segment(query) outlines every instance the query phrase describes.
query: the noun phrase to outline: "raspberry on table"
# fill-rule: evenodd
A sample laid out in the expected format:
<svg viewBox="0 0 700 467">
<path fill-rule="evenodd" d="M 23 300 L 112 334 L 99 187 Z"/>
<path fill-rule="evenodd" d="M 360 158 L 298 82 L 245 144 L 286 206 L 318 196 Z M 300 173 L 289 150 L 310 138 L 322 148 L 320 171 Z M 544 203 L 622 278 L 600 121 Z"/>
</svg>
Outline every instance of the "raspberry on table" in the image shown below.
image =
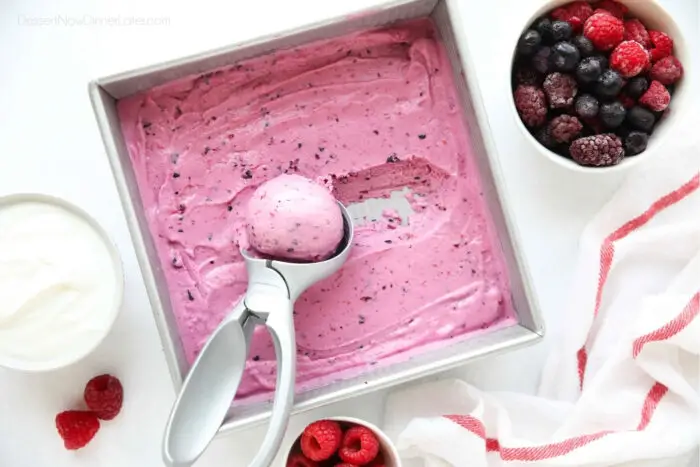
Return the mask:
<svg viewBox="0 0 700 467">
<path fill-rule="evenodd" d="M 94 437 L 100 427 L 100 423 L 98 418 L 93 412 L 87 411 L 70 410 L 59 413 L 55 419 L 55 424 L 58 432 L 64 443 L 64 447 L 69 450 L 77 450 L 87 445 Z"/>
<path fill-rule="evenodd" d="M 603 13 L 595 13 L 586 20 L 583 31 L 585 36 L 590 40 L 597 49 L 604 51 L 610 50 L 623 41 L 624 35 L 624 24 L 622 20 L 609 14 Z"/>
<path fill-rule="evenodd" d="M 523 122 L 529 127 L 535 127 L 543 124 L 546 120 L 547 110 L 546 100 L 544 92 L 536 86 L 521 85 L 516 88 L 514 95 L 514 99 L 516 108 Z"/>
<path fill-rule="evenodd" d="M 598 96 L 604 99 L 608 99 L 616 97 L 620 92 L 624 85 L 624 83 L 620 74 L 613 70 L 608 69 L 601 75 L 596 84 L 596 92 Z"/>
<path fill-rule="evenodd" d="M 551 49 L 550 62 L 551 65 L 554 70 L 563 71 L 570 71 L 575 68 L 580 59 L 580 53 L 576 47 L 570 42 L 561 41 L 556 43 Z"/>
<path fill-rule="evenodd" d="M 108 374 L 104 374 L 92 378 L 86 385 L 84 391 L 84 399 L 89 409 L 95 413 L 97 417 L 103 420 L 112 420 L 118 415 L 121 409 L 123 401 L 123 388 L 120 381 L 116 378 Z"/>
<path fill-rule="evenodd" d="M 655 62 L 665 57 L 670 56 L 673 52 L 674 43 L 672 38 L 663 32 L 653 30 L 649 32 L 650 40 L 654 47 L 650 49 L 651 61 Z"/>
<path fill-rule="evenodd" d="M 675 56 L 669 56 L 661 59 L 654 64 L 651 69 L 650 74 L 651 79 L 659 82 L 667 86 L 676 83 L 683 75 L 683 67 L 680 61 Z"/>
<path fill-rule="evenodd" d="M 290 455 L 287 461 L 286 467 L 319 467 L 318 463 L 307 458 L 301 453 L 297 453 Z"/>
<path fill-rule="evenodd" d="M 656 119 L 655 115 L 651 111 L 640 106 L 633 106 L 627 113 L 627 120 L 631 126 L 645 132 L 650 133 L 654 126 Z"/>
<path fill-rule="evenodd" d="M 599 111 L 599 103 L 597 99 L 593 96 L 589 94 L 583 94 L 577 98 L 575 105 L 575 109 L 577 114 L 581 117 L 586 118 L 593 118 L 597 116 Z"/>
<path fill-rule="evenodd" d="M 623 104 L 617 100 L 613 102 L 605 103 L 601 105 L 599 114 L 601 120 L 606 127 L 611 128 L 617 128 L 624 122 L 627 112 Z"/>
<path fill-rule="evenodd" d="M 628 7 L 621 3 L 613 0 L 603 0 L 595 4 L 597 8 L 604 10 L 616 17 L 622 19 L 629 11 Z"/>
<path fill-rule="evenodd" d="M 614 49 L 610 56 L 610 67 L 620 73 L 622 77 L 629 78 L 634 77 L 643 71 L 649 65 L 649 56 L 647 52 L 641 44 L 635 41 L 623 41 Z"/>
<path fill-rule="evenodd" d="M 583 126 L 577 117 L 569 115 L 561 115 L 552 119 L 549 124 L 549 132 L 555 142 L 562 143 L 569 143 L 581 133 Z"/>
<path fill-rule="evenodd" d="M 304 455 L 309 459 L 315 461 L 323 461 L 332 457 L 336 452 L 341 444 L 343 434 L 340 426 L 337 422 L 329 420 L 321 420 L 310 424 L 305 429 L 301 437 L 301 448 Z"/>
<path fill-rule="evenodd" d="M 637 155 L 645 151 L 647 147 L 649 136 L 648 134 L 643 132 L 637 131 L 632 131 L 626 136 L 625 141 L 625 146 L 626 156 L 632 156 Z"/>
<path fill-rule="evenodd" d="M 356 465 L 364 465 L 370 462 L 376 458 L 379 452 L 379 442 L 375 434 L 367 428 L 362 426 L 355 426 L 347 430 L 343 438 L 338 454 L 342 461 Z"/>
<path fill-rule="evenodd" d="M 638 76 L 630 79 L 625 87 L 625 92 L 630 98 L 637 99 L 643 95 L 647 90 L 649 86 L 649 82 L 648 79 L 642 76 Z"/>
<path fill-rule="evenodd" d="M 604 167 L 618 164 L 624 157 L 625 152 L 623 147 L 622 142 L 618 136 L 613 134 L 599 134 L 580 138 L 571 143 L 570 150 L 571 157 L 579 164 L 586 166 Z"/>
<path fill-rule="evenodd" d="M 670 94 L 663 84 L 653 79 L 649 87 L 649 88 L 639 100 L 639 103 L 645 106 L 653 111 L 658 112 L 665 110 L 668 106 L 670 104 L 671 98 Z"/>
<path fill-rule="evenodd" d="M 644 24 L 637 18 L 626 20 L 624 23 L 625 32 L 624 33 L 624 40 L 630 40 L 635 41 L 642 45 L 646 50 L 651 46 L 651 42 L 649 34 Z"/>
<path fill-rule="evenodd" d="M 569 75 L 556 72 L 548 75 L 543 83 L 543 87 L 548 99 L 550 107 L 555 108 L 566 108 L 572 106 L 573 102 L 578 90 L 576 80 Z"/>
</svg>

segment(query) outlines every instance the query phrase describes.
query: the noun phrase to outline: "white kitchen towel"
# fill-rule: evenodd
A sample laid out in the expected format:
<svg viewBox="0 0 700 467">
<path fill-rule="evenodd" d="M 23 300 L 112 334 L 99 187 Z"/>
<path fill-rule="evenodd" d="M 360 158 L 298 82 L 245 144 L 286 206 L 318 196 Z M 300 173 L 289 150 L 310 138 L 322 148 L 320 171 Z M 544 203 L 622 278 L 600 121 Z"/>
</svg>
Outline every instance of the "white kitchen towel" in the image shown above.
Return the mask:
<svg viewBox="0 0 700 467">
<path fill-rule="evenodd" d="M 567 328 L 555 331 L 537 395 L 485 392 L 459 380 L 441 381 L 409 388 L 389 395 L 384 422 L 388 431 L 395 432 L 399 451 L 408 464 L 429 467 L 563 466 L 592 467 L 622 465 L 632 467 L 657 466 L 682 467 L 700 443 L 700 396 L 698 392 L 698 371 L 700 364 L 700 147 L 693 135 L 692 143 L 673 145 L 652 164 L 632 174 L 619 191 L 586 228 L 580 240 L 580 256 L 574 288 L 561 312 L 566 313 Z"/>
</svg>

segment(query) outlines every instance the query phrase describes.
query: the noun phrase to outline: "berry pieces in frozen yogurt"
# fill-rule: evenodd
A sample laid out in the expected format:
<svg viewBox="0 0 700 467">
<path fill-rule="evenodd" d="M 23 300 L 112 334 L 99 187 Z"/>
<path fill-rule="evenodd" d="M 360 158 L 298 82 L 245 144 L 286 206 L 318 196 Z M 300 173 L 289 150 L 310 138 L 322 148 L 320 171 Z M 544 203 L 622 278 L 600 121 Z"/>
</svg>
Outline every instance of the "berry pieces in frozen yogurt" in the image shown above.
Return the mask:
<svg viewBox="0 0 700 467">
<path fill-rule="evenodd" d="M 600 167 L 618 164 L 625 159 L 644 152 L 653 133 L 672 102 L 675 86 L 684 76 L 683 64 L 674 55 L 674 39 L 662 31 L 650 29 L 623 4 L 613 0 L 597 1 L 574 1 L 561 6 L 536 19 L 520 36 L 512 69 L 513 99 L 520 118 L 530 133 L 546 148 L 581 165 Z M 577 139 L 562 143 L 571 133 L 569 124 L 577 116 L 583 126 Z M 566 138 L 553 136 L 552 127 L 565 129 Z M 537 110 L 549 108 L 545 115 Z M 630 127 L 636 130 L 630 138 Z"/>
</svg>

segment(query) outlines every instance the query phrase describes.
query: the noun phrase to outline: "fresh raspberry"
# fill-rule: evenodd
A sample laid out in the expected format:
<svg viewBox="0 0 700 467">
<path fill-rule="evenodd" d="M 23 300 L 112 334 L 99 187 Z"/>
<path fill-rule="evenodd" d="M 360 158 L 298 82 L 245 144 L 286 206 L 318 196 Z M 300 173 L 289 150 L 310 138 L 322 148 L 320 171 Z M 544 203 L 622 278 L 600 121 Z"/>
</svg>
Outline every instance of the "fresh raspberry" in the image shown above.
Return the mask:
<svg viewBox="0 0 700 467">
<path fill-rule="evenodd" d="M 650 40 L 654 47 L 650 49 L 651 57 L 651 61 L 655 62 L 665 57 L 672 55 L 673 51 L 674 43 L 672 38 L 663 32 L 653 30 L 649 32 Z"/>
<path fill-rule="evenodd" d="M 611 50 L 623 40 L 624 36 L 624 24 L 622 20 L 606 13 L 595 13 L 585 22 L 583 31 L 585 36 L 592 42 L 597 49 L 604 51 Z"/>
<path fill-rule="evenodd" d="M 100 428 L 100 422 L 96 415 L 92 412 L 86 411 L 70 410 L 59 413 L 55 419 L 55 424 L 58 432 L 64 442 L 65 448 L 69 450 L 77 450 L 87 445 L 93 438 Z"/>
<path fill-rule="evenodd" d="M 575 1 L 575 2 L 554 10 L 551 15 L 554 19 L 567 22 L 571 25 L 574 32 L 580 32 L 586 20 L 593 14 L 593 10 L 590 4 L 585 1 Z"/>
<path fill-rule="evenodd" d="M 630 78 L 635 76 L 642 72 L 647 66 L 649 62 L 649 57 L 646 51 L 642 45 L 635 41 L 623 41 L 614 49 L 610 57 L 610 67 L 619 72 L 625 78 Z"/>
<path fill-rule="evenodd" d="M 581 165 L 588 166 L 608 166 L 617 164 L 624 158 L 624 150 L 621 139 L 616 134 L 600 134 L 576 139 L 570 146 L 570 153 L 572 158 Z"/>
<path fill-rule="evenodd" d="M 665 85 L 671 85 L 680 79 L 683 74 L 683 67 L 680 61 L 675 56 L 669 56 L 661 59 L 654 64 L 651 70 L 650 75 L 651 79 L 658 81 Z"/>
<path fill-rule="evenodd" d="M 530 127 L 535 127 L 545 123 L 547 112 L 545 95 L 543 91 L 537 87 L 533 86 L 522 85 L 517 87 L 514 95 L 515 105 L 521 118 L 526 125 Z"/>
<path fill-rule="evenodd" d="M 665 110 L 668 106 L 671 100 L 671 97 L 669 92 L 660 81 L 653 80 L 645 94 L 643 94 L 639 100 L 639 103 L 654 111 L 659 112 Z"/>
<path fill-rule="evenodd" d="M 635 41 L 639 43 L 645 48 L 649 48 L 651 44 L 650 36 L 646 28 L 642 22 L 638 19 L 625 20 L 624 25 L 625 31 L 624 36 L 624 40 L 630 40 Z"/>
<path fill-rule="evenodd" d="M 373 432 L 367 428 L 362 426 L 355 426 L 347 430 L 343 438 L 341 447 L 338 453 L 342 461 L 348 463 L 358 465 L 363 465 L 367 464 L 375 459 L 379 452 L 379 441 Z"/>
<path fill-rule="evenodd" d="M 332 457 L 336 452 L 341 444 L 343 434 L 340 426 L 337 422 L 328 420 L 321 420 L 313 423 L 306 427 L 301 437 L 301 447 L 302 451 L 306 457 L 314 461 L 323 461 Z"/>
<path fill-rule="evenodd" d="M 570 75 L 556 72 L 548 75 L 543 83 L 543 87 L 548 99 L 550 107 L 555 108 L 566 108 L 571 106 L 578 91 L 576 80 Z"/>
<path fill-rule="evenodd" d="M 320 465 L 316 462 L 311 460 L 306 457 L 301 453 L 295 453 L 290 456 L 287 461 L 286 467 L 317 467 Z"/>
<path fill-rule="evenodd" d="M 601 9 L 607 11 L 612 15 L 622 20 L 629 10 L 626 6 L 616 1 L 612 0 L 603 0 L 595 4 L 597 9 Z"/>
<path fill-rule="evenodd" d="M 118 415 L 121 409 L 123 401 L 123 388 L 121 382 L 116 378 L 108 374 L 104 374 L 92 378 L 86 385 L 84 391 L 84 399 L 88 408 L 94 412 L 99 419 L 106 420 L 112 420 Z"/>
<path fill-rule="evenodd" d="M 577 117 L 566 115 L 560 115 L 551 120 L 549 124 L 549 131 L 555 142 L 562 143 L 570 143 L 575 137 L 579 135 L 583 128 L 583 126 Z"/>
</svg>

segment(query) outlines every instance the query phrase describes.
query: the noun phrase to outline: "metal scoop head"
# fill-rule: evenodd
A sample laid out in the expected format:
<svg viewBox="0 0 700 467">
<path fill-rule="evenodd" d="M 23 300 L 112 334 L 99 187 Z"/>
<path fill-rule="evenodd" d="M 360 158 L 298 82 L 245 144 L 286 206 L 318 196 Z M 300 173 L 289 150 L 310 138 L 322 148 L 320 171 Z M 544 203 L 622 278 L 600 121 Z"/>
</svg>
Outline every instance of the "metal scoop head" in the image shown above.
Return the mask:
<svg viewBox="0 0 700 467">
<path fill-rule="evenodd" d="M 190 370 L 175 402 L 165 432 L 163 446 L 163 458 L 166 465 L 173 467 L 191 466 L 202 454 L 215 436 L 226 417 L 241 380 L 254 330 L 257 325 L 267 326 L 273 340 L 277 362 L 276 388 L 269 428 L 258 452 L 249 467 L 269 467 L 278 452 L 287 425 L 294 399 L 294 387 L 296 372 L 296 347 L 293 320 L 293 305 L 297 298 L 310 286 L 316 282 L 330 276 L 340 269 L 349 255 L 353 242 L 354 231 L 352 218 L 344 206 L 338 202 L 343 218 L 344 235 L 334 255 L 321 262 L 297 263 L 253 257 L 249 252 L 242 250 L 248 274 L 248 286 L 245 296 L 224 319 L 207 341 Z"/>
</svg>

